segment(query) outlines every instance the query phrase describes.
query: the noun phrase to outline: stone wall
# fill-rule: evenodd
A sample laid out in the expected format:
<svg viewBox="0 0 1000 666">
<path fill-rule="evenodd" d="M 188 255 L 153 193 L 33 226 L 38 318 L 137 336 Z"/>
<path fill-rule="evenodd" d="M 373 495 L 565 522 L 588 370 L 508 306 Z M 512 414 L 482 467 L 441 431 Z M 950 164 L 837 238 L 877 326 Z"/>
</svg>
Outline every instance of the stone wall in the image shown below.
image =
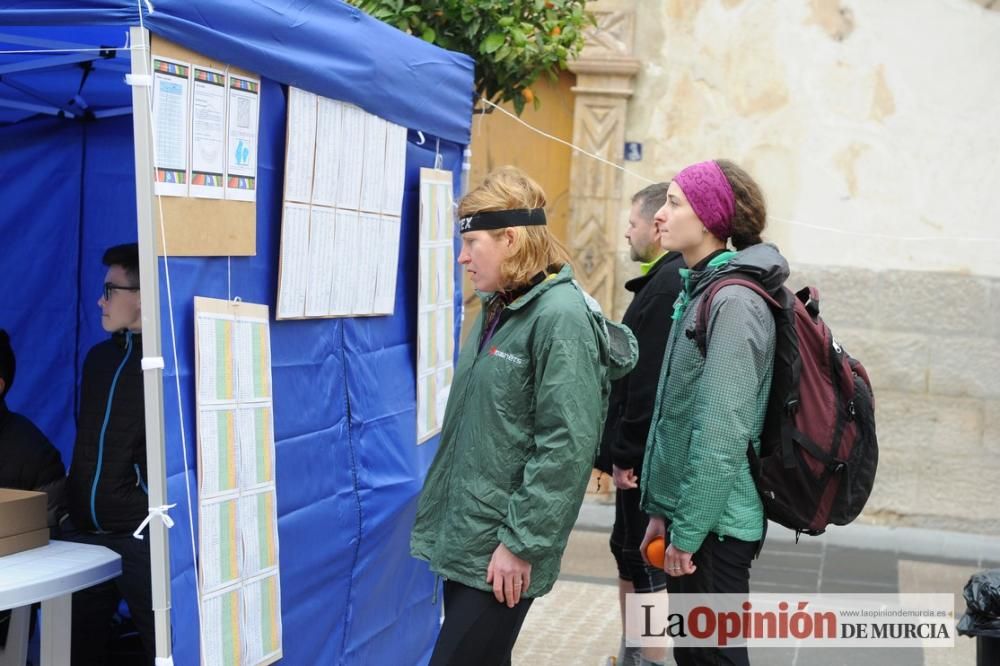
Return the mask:
<svg viewBox="0 0 1000 666">
<path fill-rule="evenodd" d="M 1000 475 L 1000 279 L 951 274 L 799 266 L 788 282 L 795 289 L 807 284 L 820 288 L 822 315 L 846 350 L 864 363 L 875 386 L 880 463 L 875 491 L 861 519 L 867 522 L 1000 534 L 1000 515 L 995 504 Z"/>
<path fill-rule="evenodd" d="M 624 140 L 643 142 L 643 160 L 627 162 L 618 214 L 606 222 L 618 238 L 613 313 L 620 318 L 630 298 L 621 285 L 637 271 L 623 238 L 631 195 L 652 180 L 666 180 L 686 164 L 716 157 L 730 158 L 745 166 L 762 185 L 768 200 L 769 226 L 765 236 L 778 244 L 794 269 L 790 285 L 816 284 L 824 295 L 824 316 L 848 350 L 865 363 L 875 383 L 882 460 L 876 489 L 863 521 L 1000 534 L 1000 514 L 992 503 L 1000 480 L 1000 261 L 1000 209 L 995 201 L 1000 188 L 1000 86 L 1000 3 L 988 0 L 801 0 L 663 0 L 634 2 L 634 56 L 642 63 L 628 105 Z"/>
</svg>

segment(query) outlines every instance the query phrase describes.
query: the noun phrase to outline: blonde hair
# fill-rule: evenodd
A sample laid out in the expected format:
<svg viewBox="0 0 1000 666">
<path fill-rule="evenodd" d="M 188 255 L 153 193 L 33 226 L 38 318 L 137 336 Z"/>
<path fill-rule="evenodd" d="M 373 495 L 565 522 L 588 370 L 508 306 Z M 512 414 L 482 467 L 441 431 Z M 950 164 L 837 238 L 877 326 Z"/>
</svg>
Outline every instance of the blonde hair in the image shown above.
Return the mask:
<svg viewBox="0 0 1000 666">
<path fill-rule="evenodd" d="M 500 277 L 505 289 L 526 285 L 540 272 L 560 270 L 563 266 L 571 263 L 569 253 L 556 237 L 552 235 L 547 226 L 510 227 L 514 233 L 510 254 L 500 265 Z M 504 166 L 491 171 L 479 186 L 467 193 L 459 202 L 458 217 L 466 217 L 483 212 L 528 208 L 544 208 L 546 201 L 544 190 L 524 172 L 514 166 Z M 505 233 L 505 228 L 487 231 L 496 240 Z"/>
</svg>

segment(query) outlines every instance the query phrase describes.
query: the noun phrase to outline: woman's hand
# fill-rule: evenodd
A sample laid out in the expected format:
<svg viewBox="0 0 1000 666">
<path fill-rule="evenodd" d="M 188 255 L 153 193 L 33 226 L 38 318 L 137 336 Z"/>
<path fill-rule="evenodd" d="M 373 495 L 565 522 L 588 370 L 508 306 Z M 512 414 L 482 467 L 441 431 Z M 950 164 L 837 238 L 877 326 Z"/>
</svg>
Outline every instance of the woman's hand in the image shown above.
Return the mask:
<svg viewBox="0 0 1000 666">
<path fill-rule="evenodd" d="M 697 567 L 692 560 L 692 553 L 681 550 L 670 544 L 665 552 L 664 563 L 664 569 L 669 576 L 676 577 L 692 574 L 696 571 Z"/>
<path fill-rule="evenodd" d="M 495 550 L 488 566 L 486 582 L 492 583 L 495 597 L 499 603 L 506 603 L 509 608 L 513 608 L 520 601 L 522 593 L 526 591 L 530 585 L 531 571 L 532 565 L 513 554 L 504 544 L 500 543 Z"/>
<path fill-rule="evenodd" d="M 654 566 L 648 560 L 646 554 L 646 550 L 649 543 L 656 537 L 666 537 L 665 521 L 663 517 L 654 516 L 650 516 L 649 521 L 644 538 L 640 546 L 640 553 L 644 562 L 648 566 Z"/>
</svg>

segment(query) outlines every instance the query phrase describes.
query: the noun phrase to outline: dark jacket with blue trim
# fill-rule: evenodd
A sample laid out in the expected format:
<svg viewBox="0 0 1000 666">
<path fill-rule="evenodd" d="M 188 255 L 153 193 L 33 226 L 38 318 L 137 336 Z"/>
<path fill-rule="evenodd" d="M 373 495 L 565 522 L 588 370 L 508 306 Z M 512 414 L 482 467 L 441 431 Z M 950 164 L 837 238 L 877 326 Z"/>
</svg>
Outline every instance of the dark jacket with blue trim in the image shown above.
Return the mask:
<svg viewBox="0 0 1000 666">
<path fill-rule="evenodd" d="M 145 425 L 141 357 L 141 335 L 120 332 L 93 347 L 83 363 L 77 433 L 67 485 L 68 507 L 73 524 L 83 531 L 128 532 L 135 530 L 147 514 Z"/>
</svg>

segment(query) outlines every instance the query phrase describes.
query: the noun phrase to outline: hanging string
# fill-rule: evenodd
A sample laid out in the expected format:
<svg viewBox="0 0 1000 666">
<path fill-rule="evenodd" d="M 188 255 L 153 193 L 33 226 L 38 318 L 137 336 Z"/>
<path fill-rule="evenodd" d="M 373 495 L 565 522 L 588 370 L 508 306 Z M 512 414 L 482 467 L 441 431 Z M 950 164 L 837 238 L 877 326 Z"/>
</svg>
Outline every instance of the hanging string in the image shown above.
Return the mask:
<svg viewBox="0 0 1000 666">
<path fill-rule="evenodd" d="M 768 214 L 768 219 L 772 221 L 799 227 L 849 236 L 905 242 L 939 242 L 948 240 L 953 241 L 988 243 L 1000 243 L 1000 237 L 958 236 L 902 236 L 872 232 L 855 231 L 797 221 Z M 573 150 L 647 183 L 659 182 L 637 173 L 560 138 L 552 135 L 530 124 L 509 111 L 483 97 L 479 97 L 481 102 L 501 112 L 532 131 L 546 138 L 566 146 Z"/>
<path fill-rule="evenodd" d="M 644 182 L 651 184 L 658 182 L 628 169 L 560 138 L 545 132 L 531 125 L 519 117 L 485 98 L 481 96 L 480 100 L 484 103 L 503 113 L 532 131 L 546 138 L 571 148 L 571 149 L 632 176 Z"/>
</svg>

